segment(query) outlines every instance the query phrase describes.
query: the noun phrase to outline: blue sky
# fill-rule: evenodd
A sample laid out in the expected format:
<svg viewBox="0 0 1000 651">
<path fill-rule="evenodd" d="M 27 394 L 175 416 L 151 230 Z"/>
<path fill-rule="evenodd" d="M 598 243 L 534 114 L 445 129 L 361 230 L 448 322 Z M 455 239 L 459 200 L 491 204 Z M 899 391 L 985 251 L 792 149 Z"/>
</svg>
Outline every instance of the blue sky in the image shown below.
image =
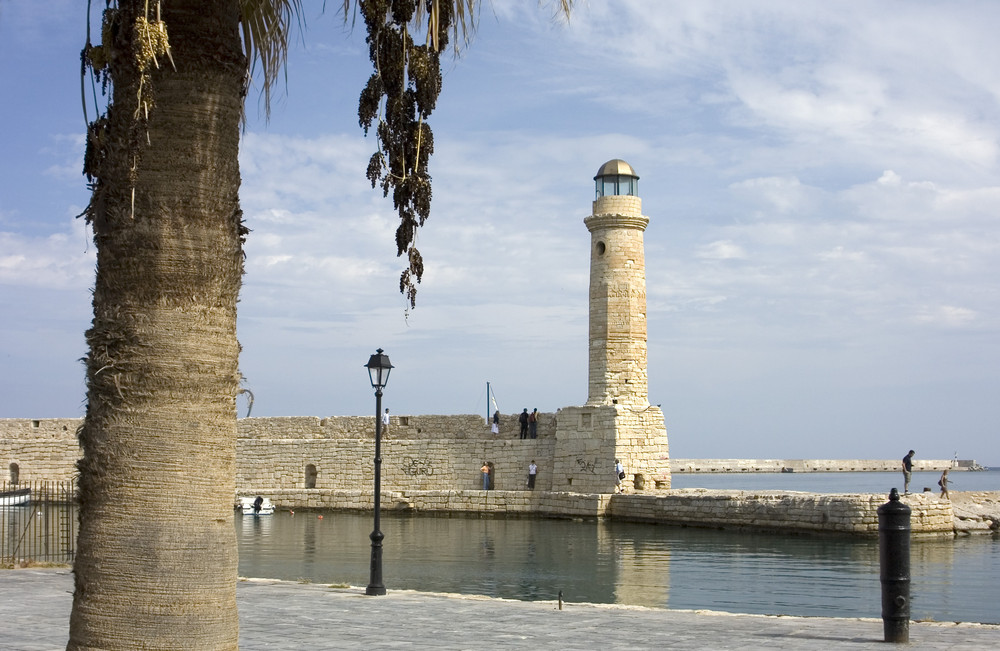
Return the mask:
<svg viewBox="0 0 1000 651">
<path fill-rule="evenodd" d="M 363 172 L 376 144 L 357 127 L 356 100 L 370 70 L 362 35 L 309 4 L 307 32 L 291 53 L 287 79 L 265 124 L 252 93 L 241 153 L 243 207 L 251 232 L 239 320 L 242 368 L 259 416 L 368 414 L 375 404 L 363 364 L 381 346 L 395 365 L 384 401 L 396 414 L 485 413 L 485 384 L 492 382 L 502 411 L 554 410 L 586 402 L 589 236 L 582 219 L 590 213 L 595 172 L 607 159 L 625 158 L 639 174 L 646 230 L 650 402 L 662 404 L 674 457 L 893 458 L 914 447 L 919 458 L 971 458 L 999 466 L 1000 384 L 1000 46 L 995 37 L 1000 5 L 981 2 L 582 2 L 567 26 L 526 0 L 486 6 L 475 40 L 458 60 L 447 59 L 443 93 L 430 120 L 435 136 L 432 216 L 417 238 L 428 270 L 409 316 L 399 293 L 392 204 L 369 187 Z M 83 414 L 83 333 L 89 324 L 95 248 L 78 214 L 85 204 L 79 62 L 86 27 L 85 2 L 0 2 L 0 56 L 5 63 L 0 209 L 0 417 L 69 417 Z"/>
</svg>

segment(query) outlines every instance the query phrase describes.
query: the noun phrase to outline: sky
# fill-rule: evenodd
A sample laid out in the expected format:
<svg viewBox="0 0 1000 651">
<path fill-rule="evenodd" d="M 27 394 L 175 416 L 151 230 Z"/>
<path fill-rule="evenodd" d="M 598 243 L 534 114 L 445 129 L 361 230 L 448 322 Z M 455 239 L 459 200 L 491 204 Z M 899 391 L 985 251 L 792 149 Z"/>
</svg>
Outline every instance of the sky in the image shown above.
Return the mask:
<svg viewBox="0 0 1000 651">
<path fill-rule="evenodd" d="M 395 365 L 382 401 L 394 414 L 485 414 L 488 381 L 503 413 L 581 405 L 587 400 L 587 333 L 590 236 L 582 221 L 591 211 L 596 170 L 609 159 L 623 158 L 637 171 L 645 216 L 649 398 L 663 410 L 673 458 L 900 458 L 912 447 L 918 459 L 965 458 L 1000 467 L 1000 132 L 1000 2 L 645 1 L 579 2 L 568 24 L 532 0 L 486 2 L 473 40 L 459 57 L 446 57 L 443 92 L 429 121 L 435 137 L 432 215 L 417 238 L 427 268 L 412 311 L 397 290 L 403 261 L 395 256 L 393 205 L 367 183 L 364 170 L 376 144 L 358 126 L 356 101 L 370 72 L 363 32 L 307 0 L 305 32 L 296 39 L 268 121 L 257 89 L 250 93 L 241 148 L 242 206 L 250 230 L 238 321 L 242 372 L 255 398 L 252 416 L 322 416 L 374 414 L 374 396 L 363 364 L 381 347 Z M 83 334 L 90 322 L 95 248 L 80 214 L 89 199 L 81 169 L 85 126 L 78 59 L 87 28 L 86 2 L 0 0 L 0 58 L 6 63 L 0 144 L 0 418 L 82 417 L 85 403 Z"/>
</svg>

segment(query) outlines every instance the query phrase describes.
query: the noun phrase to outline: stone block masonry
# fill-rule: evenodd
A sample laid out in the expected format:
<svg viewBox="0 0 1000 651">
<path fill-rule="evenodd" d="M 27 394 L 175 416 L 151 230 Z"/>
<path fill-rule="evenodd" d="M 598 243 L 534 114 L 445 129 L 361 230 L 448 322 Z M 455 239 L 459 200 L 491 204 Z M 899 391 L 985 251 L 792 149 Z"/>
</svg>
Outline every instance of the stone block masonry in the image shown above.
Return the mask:
<svg viewBox="0 0 1000 651">
<path fill-rule="evenodd" d="M 539 467 L 535 490 L 551 490 L 555 421 L 554 414 L 541 414 L 537 439 L 520 440 L 516 414 L 501 417 L 501 435 L 493 435 L 482 417 L 468 415 L 454 416 L 391 416 L 389 426 L 383 434 L 381 479 L 383 490 L 474 490 L 482 486 L 480 469 L 485 461 L 493 465 L 493 487 L 498 490 L 519 490 L 525 488 L 528 464 L 534 459 Z M 299 489 L 342 490 L 359 490 L 372 486 L 374 478 L 374 416 L 356 417 L 242 419 L 237 444 L 237 490 L 241 492 Z"/>
<path fill-rule="evenodd" d="M 554 490 L 601 493 L 614 490 L 614 459 L 620 459 L 627 473 L 624 482 L 628 489 L 661 490 L 670 489 L 669 455 L 662 411 L 656 406 L 637 408 L 626 405 L 597 405 L 577 407 L 565 407 L 560 410 L 556 431 L 557 449 L 553 463 L 555 479 Z"/>
<path fill-rule="evenodd" d="M 382 492 L 382 508 L 391 511 L 439 512 L 560 517 L 609 517 L 616 520 L 687 526 L 812 534 L 837 534 L 878 537 L 878 507 L 886 502 L 886 496 L 872 494 L 834 495 L 773 491 L 733 491 L 698 489 L 682 489 L 663 494 L 608 495 L 562 492 L 494 491 L 470 490 L 435 491 L 403 490 Z M 309 491 L 291 489 L 268 493 L 279 508 L 296 508 L 372 510 L 373 496 L 371 489 Z M 952 536 L 955 532 L 952 503 L 930 494 L 917 494 L 904 497 L 904 502 L 912 509 L 911 524 L 914 535 L 927 537 Z"/>
<path fill-rule="evenodd" d="M 646 295 L 643 233 L 650 220 L 641 214 L 641 200 L 636 196 L 611 195 L 601 197 L 594 201 L 592 215 L 583 220 L 592 236 L 589 299 L 589 372 L 587 406 L 626 404 L 642 407 L 648 405 Z"/>
<path fill-rule="evenodd" d="M 528 464 L 534 459 L 540 469 L 535 486 L 538 491 L 552 490 L 556 414 L 540 414 L 537 439 L 518 440 L 519 428 L 516 414 L 501 417 L 501 434 L 494 436 L 482 417 L 469 415 L 449 416 L 392 416 L 383 441 L 382 481 L 386 490 L 470 490 L 482 487 L 480 469 L 484 461 L 493 463 L 495 489 L 514 490 L 525 488 Z M 238 424 L 236 489 L 241 492 L 264 492 L 305 487 L 331 490 L 356 489 L 373 484 L 374 416 L 326 418 L 307 417 L 239 419 Z M 19 482 L 74 479 L 81 451 L 75 434 L 83 419 L 0 419 L 0 480 L 11 481 L 15 472 Z"/>
<path fill-rule="evenodd" d="M 82 419 L 0 419 L 0 481 L 34 482 L 39 481 L 71 481 L 76 475 L 76 463 L 81 455 L 75 432 L 82 423 Z"/>
<path fill-rule="evenodd" d="M 493 487 L 498 490 L 522 490 L 526 488 L 528 464 L 534 459 L 539 468 L 536 483 L 536 491 L 552 491 L 553 477 L 551 462 L 554 446 L 553 439 L 519 440 L 484 440 L 472 442 L 467 439 L 444 438 L 426 441 L 391 438 L 382 442 L 381 482 L 384 491 L 420 490 L 474 490 L 482 486 L 481 469 L 484 462 L 493 465 Z M 239 492 L 268 492 L 292 489 L 361 490 L 374 485 L 374 439 L 239 439 L 237 443 L 238 463 L 236 487 Z"/>
<path fill-rule="evenodd" d="M 878 535 L 878 508 L 888 500 L 885 496 L 872 494 L 822 495 L 796 492 L 682 489 L 656 494 L 587 494 L 566 492 L 457 490 L 443 491 L 397 490 L 382 493 L 382 508 L 391 511 L 472 513 L 502 516 L 516 515 L 558 517 L 609 517 L 615 520 L 689 526 L 809 534 L 830 534 L 873 537 Z M 290 489 L 268 493 L 278 508 L 297 508 L 371 510 L 374 498 L 371 489 L 351 490 L 314 490 Z M 911 509 L 912 534 L 923 537 L 953 536 L 956 532 L 952 503 L 931 494 L 913 494 L 902 499 Z"/>
<path fill-rule="evenodd" d="M 649 434 L 618 440 L 613 451 L 594 439 L 586 424 L 603 431 L 600 418 L 621 418 L 627 406 L 573 407 L 540 416 L 538 439 L 519 440 L 516 414 L 503 417 L 500 436 L 494 437 L 480 416 L 392 416 L 383 448 L 383 505 L 388 509 L 579 517 L 598 517 L 712 527 L 730 527 L 869 535 L 877 533 L 877 507 L 886 501 L 885 495 L 817 495 L 808 493 L 727 491 L 696 489 L 634 492 L 629 482 L 629 494 L 612 495 L 612 455 L 620 455 L 633 476 L 655 477 L 655 467 L 643 467 L 638 451 L 657 448 L 662 413 L 653 410 L 629 416 L 629 431 L 641 431 L 646 421 Z M 282 508 L 372 509 L 374 416 L 318 418 L 256 418 L 239 420 L 237 491 L 245 495 L 264 493 Z M 17 464 L 20 482 L 73 479 L 80 452 L 75 434 L 81 419 L 0 419 L 0 474 Z M 904 497 L 913 510 L 913 532 L 920 534 L 950 534 L 956 530 L 952 503 L 928 493 Z M 494 491 L 482 491 L 479 469 L 484 460 L 494 463 Z M 527 464 L 534 458 L 540 469 L 534 493 L 525 489 Z"/>
<path fill-rule="evenodd" d="M 814 494 L 797 492 L 682 489 L 670 491 L 666 496 L 638 495 L 614 496 L 609 505 L 610 514 L 614 519 L 694 526 L 817 533 L 833 533 L 878 536 L 877 508 L 888 501 L 886 495 L 864 494 Z M 903 500 L 911 509 L 911 527 L 914 534 L 951 536 L 954 532 L 954 516 L 951 502 L 927 493 L 906 496 Z"/>
</svg>

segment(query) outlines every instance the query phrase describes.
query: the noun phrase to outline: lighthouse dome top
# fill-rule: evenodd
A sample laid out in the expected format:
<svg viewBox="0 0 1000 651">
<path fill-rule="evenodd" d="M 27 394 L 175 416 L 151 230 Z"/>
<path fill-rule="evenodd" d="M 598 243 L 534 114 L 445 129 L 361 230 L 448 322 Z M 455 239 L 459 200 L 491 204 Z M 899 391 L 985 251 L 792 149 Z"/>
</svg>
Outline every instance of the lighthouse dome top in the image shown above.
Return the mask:
<svg viewBox="0 0 1000 651">
<path fill-rule="evenodd" d="M 639 177 L 628 163 L 621 159 L 614 159 L 602 164 L 594 178 L 596 186 L 596 197 L 615 195 L 624 195 L 637 196 L 638 181 Z"/>
</svg>

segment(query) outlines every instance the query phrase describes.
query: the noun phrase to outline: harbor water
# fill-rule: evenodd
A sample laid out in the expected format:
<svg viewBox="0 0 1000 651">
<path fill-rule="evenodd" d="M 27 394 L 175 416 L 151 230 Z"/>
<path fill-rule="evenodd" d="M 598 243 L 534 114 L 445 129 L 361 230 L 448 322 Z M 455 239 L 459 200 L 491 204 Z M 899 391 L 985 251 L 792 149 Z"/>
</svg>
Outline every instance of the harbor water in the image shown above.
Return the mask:
<svg viewBox="0 0 1000 651">
<path fill-rule="evenodd" d="M 903 477 L 901 472 L 757 473 L 672 473 L 672 488 L 696 488 L 754 490 L 779 490 L 821 493 L 874 493 L 887 495 L 893 486 L 903 493 Z M 1000 491 L 1000 470 L 978 472 L 958 471 L 949 471 L 949 486 L 952 491 Z M 912 472 L 910 492 L 921 492 L 928 488 L 937 492 L 941 472 Z"/>
<path fill-rule="evenodd" d="M 401 589 L 483 595 L 524 600 L 556 600 L 561 592 L 565 601 L 622 604 L 678 609 L 705 609 L 744 613 L 839 617 L 881 617 L 877 539 L 754 533 L 592 520 L 413 515 L 383 512 L 384 582 L 388 590 Z M 236 516 L 241 575 L 332 584 L 368 585 L 372 514 L 305 511 L 292 513 L 286 508 L 266 517 Z M 912 540 L 911 555 L 912 619 L 1000 623 L 1000 536 L 978 535 L 972 537 Z M 821 475 L 674 475 L 675 487 L 799 490 L 815 492 L 884 492 L 901 485 L 899 473 L 825 473 Z M 998 490 L 999 472 L 953 473 L 956 490 Z M 915 473 L 911 491 L 936 484 L 938 474 Z M 862 488 L 870 480 L 880 488 Z"/>
</svg>

